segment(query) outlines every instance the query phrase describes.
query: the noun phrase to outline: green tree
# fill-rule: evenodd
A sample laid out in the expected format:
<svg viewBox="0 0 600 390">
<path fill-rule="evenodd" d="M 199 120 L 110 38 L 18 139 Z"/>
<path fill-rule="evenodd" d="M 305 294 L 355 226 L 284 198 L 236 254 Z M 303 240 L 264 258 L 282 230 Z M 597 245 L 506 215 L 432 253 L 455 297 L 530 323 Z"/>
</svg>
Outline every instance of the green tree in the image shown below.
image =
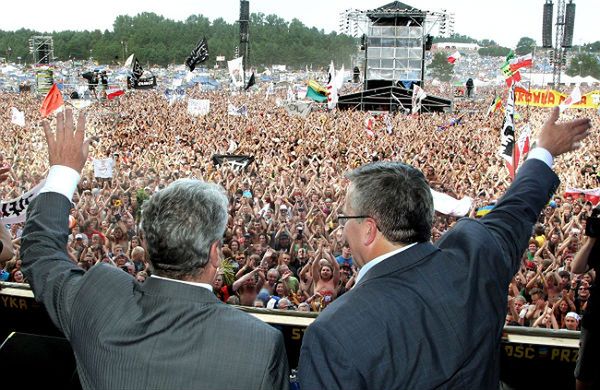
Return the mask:
<svg viewBox="0 0 600 390">
<path fill-rule="evenodd" d="M 447 59 L 449 54 L 444 52 L 436 52 L 434 57 L 429 67 L 433 76 L 441 81 L 450 81 L 453 75 L 454 71 L 454 65 L 449 63 Z"/>
<path fill-rule="evenodd" d="M 590 76 L 600 80 L 600 63 L 597 58 L 591 55 L 585 53 L 581 53 L 574 57 L 572 59 L 568 68 L 566 72 L 568 76 L 574 76 L 579 75 L 583 77 Z"/>
<path fill-rule="evenodd" d="M 498 57 L 506 57 L 510 51 L 510 49 L 505 47 L 499 46 L 491 46 L 489 47 L 483 47 L 478 50 L 478 54 L 481 56 Z"/>
<path fill-rule="evenodd" d="M 28 40 L 35 35 L 53 35 L 55 55 L 59 60 L 73 59 L 77 60 L 86 59 L 91 56 L 100 63 L 107 64 L 123 63 L 126 56 L 135 53 L 143 65 L 150 64 L 164 65 L 183 62 L 193 48 L 202 37 L 207 37 L 210 55 L 205 65 L 211 67 L 215 64 L 216 56 L 223 55 L 231 60 L 235 49 L 239 44 L 239 25 L 235 23 L 230 24 L 221 17 L 212 21 L 202 15 L 191 15 L 184 21 L 175 21 L 153 13 L 141 13 L 135 16 L 116 16 L 112 31 L 66 31 L 46 33 L 22 29 L 17 31 L 0 31 L 0 56 L 10 57 L 8 61 L 16 61 L 19 56 L 23 62 L 31 62 L 32 57 L 29 53 Z M 258 13 L 250 16 L 249 32 L 250 36 L 250 66 L 268 66 L 274 64 L 284 64 L 294 68 L 302 68 L 306 65 L 313 65 L 316 69 L 326 67 L 332 59 L 338 68 L 343 64 L 349 69 L 351 55 L 357 51 L 357 40 L 351 37 L 334 33 L 326 34 L 322 30 L 307 27 L 296 18 L 289 22 L 276 15 L 266 15 Z"/>
<path fill-rule="evenodd" d="M 536 43 L 534 39 L 527 37 L 522 37 L 518 42 L 515 50 L 515 54 L 521 56 L 519 55 L 524 55 L 533 51 L 536 45 Z"/>
</svg>

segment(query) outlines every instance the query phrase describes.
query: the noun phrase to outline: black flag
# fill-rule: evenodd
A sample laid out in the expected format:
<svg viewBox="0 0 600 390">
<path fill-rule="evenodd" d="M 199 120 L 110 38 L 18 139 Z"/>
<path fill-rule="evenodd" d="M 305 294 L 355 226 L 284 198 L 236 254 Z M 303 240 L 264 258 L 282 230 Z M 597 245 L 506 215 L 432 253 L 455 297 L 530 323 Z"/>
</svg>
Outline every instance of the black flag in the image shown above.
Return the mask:
<svg viewBox="0 0 600 390">
<path fill-rule="evenodd" d="M 254 72 L 253 72 L 249 79 L 247 84 L 244 89 L 244 90 L 248 90 L 249 88 L 255 84 L 255 76 Z"/>
<path fill-rule="evenodd" d="M 135 58 L 134 56 L 133 66 L 132 69 L 133 77 L 138 80 L 140 79 L 144 71 L 136 56 Z"/>
<path fill-rule="evenodd" d="M 209 56 L 208 48 L 205 36 L 197 45 L 192 51 L 190 55 L 185 62 L 186 66 L 190 69 L 190 73 L 194 70 L 197 65 L 205 61 Z"/>
</svg>

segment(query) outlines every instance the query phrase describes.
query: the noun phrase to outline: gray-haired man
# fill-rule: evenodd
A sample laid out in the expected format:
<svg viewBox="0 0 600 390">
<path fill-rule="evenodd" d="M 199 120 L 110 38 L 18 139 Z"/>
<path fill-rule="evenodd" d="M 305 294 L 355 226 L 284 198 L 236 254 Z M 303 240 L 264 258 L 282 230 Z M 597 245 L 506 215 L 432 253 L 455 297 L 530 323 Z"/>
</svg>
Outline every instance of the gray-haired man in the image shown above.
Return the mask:
<svg viewBox="0 0 600 390">
<path fill-rule="evenodd" d="M 66 253 L 70 200 L 75 190 L 88 153 L 88 144 L 84 141 L 85 119 L 81 113 L 75 131 L 71 109 L 58 114 L 56 135 L 44 121 L 51 168 L 44 187 L 29 208 L 22 249 L 25 272 L 31 283 L 37 300 L 43 303 L 54 323 L 61 329 L 72 345 L 77 361 L 79 376 L 84 389 L 187 389 L 192 388 L 215 389 L 284 389 L 288 382 L 288 369 L 282 336 L 277 330 L 247 315 L 220 302 L 213 293 L 211 284 L 220 261 L 220 246 L 227 219 L 227 199 L 219 186 L 194 180 L 180 180 L 154 195 L 144 207 L 142 226 L 154 275 L 141 285 L 131 275 L 105 263 L 100 263 L 85 272 L 70 261 Z"/>
</svg>

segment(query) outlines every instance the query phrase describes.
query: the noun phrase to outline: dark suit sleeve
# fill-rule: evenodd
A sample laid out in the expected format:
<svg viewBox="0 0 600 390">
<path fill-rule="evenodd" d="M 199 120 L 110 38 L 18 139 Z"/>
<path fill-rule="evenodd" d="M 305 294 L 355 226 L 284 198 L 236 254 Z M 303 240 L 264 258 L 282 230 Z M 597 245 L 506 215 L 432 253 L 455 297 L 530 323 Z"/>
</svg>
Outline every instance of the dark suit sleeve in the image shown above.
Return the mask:
<svg viewBox="0 0 600 390">
<path fill-rule="evenodd" d="M 535 159 L 530 159 L 525 162 L 519 170 L 515 180 L 493 210 L 480 221 L 489 229 L 502 248 L 505 255 L 504 258 L 509 264 L 512 276 L 518 269 L 522 255 L 532 233 L 532 229 L 540 213 L 558 187 L 559 180 L 555 173 L 542 161 Z"/>
<path fill-rule="evenodd" d="M 71 203 L 65 196 L 55 193 L 40 193 L 28 207 L 27 220 L 23 234 L 21 250 L 24 272 L 30 282 L 37 301 L 42 302 L 56 326 L 60 328 L 67 337 L 69 337 L 69 319 L 72 301 L 80 286 L 84 271 L 71 261 L 66 252 L 69 231 L 68 218 Z"/>
<path fill-rule="evenodd" d="M 303 338 L 299 363 L 299 378 L 301 390 L 310 390 L 325 389 L 332 390 L 339 389 L 350 390 L 367 388 L 364 380 L 358 369 L 353 364 L 353 357 L 344 350 L 341 343 L 337 341 L 335 333 L 331 330 L 322 328 L 322 322 L 313 322 L 307 329 Z"/>
</svg>

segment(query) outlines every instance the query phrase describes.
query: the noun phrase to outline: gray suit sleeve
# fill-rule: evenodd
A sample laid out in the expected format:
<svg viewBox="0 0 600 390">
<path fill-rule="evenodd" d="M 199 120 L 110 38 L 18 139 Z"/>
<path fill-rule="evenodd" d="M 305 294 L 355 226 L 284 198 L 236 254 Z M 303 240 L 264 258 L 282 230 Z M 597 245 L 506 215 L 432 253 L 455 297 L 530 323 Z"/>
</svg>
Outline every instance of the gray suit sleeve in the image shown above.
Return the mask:
<svg viewBox="0 0 600 390">
<path fill-rule="evenodd" d="M 320 322 L 313 322 L 304 334 L 299 361 L 299 382 L 302 390 L 309 390 L 326 389 L 330 390 L 341 389 L 346 390 L 363 389 L 367 387 L 363 377 L 353 363 L 353 357 L 345 351 L 333 332 L 322 328 Z"/>
<path fill-rule="evenodd" d="M 289 367 L 282 333 L 277 330 L 277 336 L 270 355 L 271 357 L 269 364 L 267 367 L 261 387 L 261 390 L 272 390 L 289 389 Z"/>
<path fill-rule="evenodd" d="M 531 159 L 525 162 L 519 170 L 515 180 L 493 210 L 485 217 L 481 221 L 497 239 L 505 254 L 504 258 L 510 263 L 511 277 L 518 269 L 521 258 L 532 232 L 532 228 L 541 212 L 558 187 L 559 180 L 555 173 L 541 160 Z"/>
<path fill-rule="evenodd" d="M 26 224 L 23 233 L 21 252 L 22 256 L 24 272 L 30 282 L 37 301 L 42 302 L 53 322 L 69 339 L 69 318 L 73 299 L 79 288 L 84 271 L 71 261 L 66 252 L 69 231 L 68 218 L 71 203 L 65 196 L 55 193 L 40 193 L 29 206 Z"/>
</svg>

